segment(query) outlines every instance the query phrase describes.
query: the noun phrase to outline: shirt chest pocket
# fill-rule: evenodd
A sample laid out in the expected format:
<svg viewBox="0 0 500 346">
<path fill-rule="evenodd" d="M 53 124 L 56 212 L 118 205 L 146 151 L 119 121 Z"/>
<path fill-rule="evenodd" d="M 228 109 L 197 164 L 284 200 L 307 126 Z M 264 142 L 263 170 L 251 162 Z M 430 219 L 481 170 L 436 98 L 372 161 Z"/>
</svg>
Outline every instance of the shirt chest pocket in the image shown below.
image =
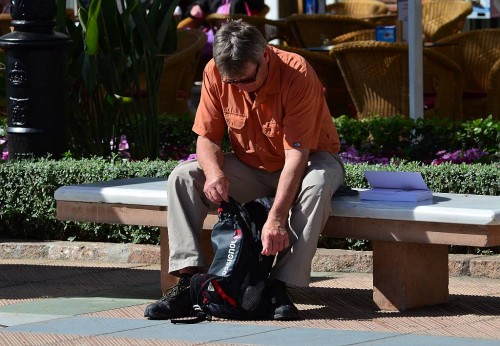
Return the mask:
<svg viewBox="0 0 500 346">
<path fill-rule="evenodd" d="M 281 135 L 281 130 L 278 124 L 274 121 L 269 121 L 271 122 L 267 122 L 261 126 L 264 134 L 268 137 L 276 137 Z"/>
<path fill-rule="evenodd" d="M 227 124 L 231 129 L 240 130 L 245 126 L 246 121 L 246 117 L 238 114 L 232 113 L 228 113 L 224 113 L 225 120 Z"/>
<path fill-rule="evenodd" d="M 245 116 L 233 113 L 224 112 L 225 121 L 229 129 L 229 135 L 230 141 L 233 147 L 233 148 L 237 145 L 245 150 L 247 150 L 249 146 L 248 143 L 248 135 L 245 127 L 247 120 Z"/>
</svg>

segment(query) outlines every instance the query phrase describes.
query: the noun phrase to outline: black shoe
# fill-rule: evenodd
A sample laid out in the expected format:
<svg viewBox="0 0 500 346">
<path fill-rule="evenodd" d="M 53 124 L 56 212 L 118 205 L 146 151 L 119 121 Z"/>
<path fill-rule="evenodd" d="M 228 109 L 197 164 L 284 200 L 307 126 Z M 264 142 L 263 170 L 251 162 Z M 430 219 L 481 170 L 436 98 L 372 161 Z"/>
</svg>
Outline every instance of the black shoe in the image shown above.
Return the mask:
<svg viewBox="0 0 500 346">
<path fill-rule="evenodd" d="M 274 320 L 297 320 L 301 319 L 299 312 L 295 305 L 292 302 L 290 293 L 288 292 L 286 284 L 283 282 L 278 280 L 274 280 L 271 285 L 271 300 Z"/>
<path fill-rule="evenodd" d="M 177 285 L 173 286 L 164 293 L 163 297 L 156 302 L 148 305 L 145 310 L 144 317 L 148 317 L 150 319 L 169 319 L 190 316 L 193 312 L 193 306 L 190 294 L 190 281 L 191 275 L 182 275 Z"/>
</svg>

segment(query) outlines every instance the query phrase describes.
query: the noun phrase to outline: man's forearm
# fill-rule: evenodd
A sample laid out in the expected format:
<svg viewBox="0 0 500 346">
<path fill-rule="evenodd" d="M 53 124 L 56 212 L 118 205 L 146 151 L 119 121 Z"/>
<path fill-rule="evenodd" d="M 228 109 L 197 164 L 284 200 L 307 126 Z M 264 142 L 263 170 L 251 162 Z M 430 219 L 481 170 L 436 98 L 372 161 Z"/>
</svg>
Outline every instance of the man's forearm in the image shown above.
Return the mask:
<svg viewBox="0 0 500 346">
<path fill-rule="evenodd" d="M 213 203 L 217 204 L 223 201 L 228 201 L 229 182 L 227 178 L 226 178 L 222 169 L 223 165 L 223 156 L 220 142 L 214 142 L 204 137 L 199 136 L 197 142 L 197 150 L 198 162 L 203 170 L 206 178 L 203 191 L 207 199 Z"/>
<path fill-rule="evenodd" d="M 273 206 L 268 217 L 278 220 L 282 223 L 285 223 L 288 217 L 289 211 L 295 200 L 303 178 L 307 165 L 309 157 L 309 150 L 303 149 L 291 149 L 286 151 L 286 155 L 285 164 L 280 177 Z"/>
<path fill-rule="evenodd" d="M 222 171 L 223 161 L 223 157 L 221 148 L 220 143 L 214 142 L 205 137 L 199 136 L 197 140 L 197 144 L 196 151 L 198 161 L 206 176 L 214 176 L 223 175 Z"/>
</svg>

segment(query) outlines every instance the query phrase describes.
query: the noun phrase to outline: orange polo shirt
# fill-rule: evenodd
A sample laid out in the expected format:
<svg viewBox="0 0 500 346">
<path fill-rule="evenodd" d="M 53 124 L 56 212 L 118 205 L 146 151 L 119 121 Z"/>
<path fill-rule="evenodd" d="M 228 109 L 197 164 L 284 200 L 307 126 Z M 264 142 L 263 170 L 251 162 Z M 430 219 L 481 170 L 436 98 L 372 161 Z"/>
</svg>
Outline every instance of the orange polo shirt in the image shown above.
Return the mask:
<svg viewBox="0 0 500 346">
<path fill-rule="evenodd" d="M 334 125 L 323 94 L 323 88 L 312 67 L 304 58 L 299 55 L 268 46 L 269 60 L 268 64 L 269 70 L 268 76 L 253 101 L 248 92 L 242 92 L 234 85 L 223 83 L 213 59 L 205 66 L 200 100 L 193 127 L 195 133 L 214 141 L 221 141 L 227 129 L 234 153 L 241 161 L 250 166 L 270 172 L 276 171 L 283 168 L 285 160 L 285 150 L 293 148 L 307 148 L 313 152 L 321 150 L 338 153 L 340 148 L 338 133 Z"/>
</svg>

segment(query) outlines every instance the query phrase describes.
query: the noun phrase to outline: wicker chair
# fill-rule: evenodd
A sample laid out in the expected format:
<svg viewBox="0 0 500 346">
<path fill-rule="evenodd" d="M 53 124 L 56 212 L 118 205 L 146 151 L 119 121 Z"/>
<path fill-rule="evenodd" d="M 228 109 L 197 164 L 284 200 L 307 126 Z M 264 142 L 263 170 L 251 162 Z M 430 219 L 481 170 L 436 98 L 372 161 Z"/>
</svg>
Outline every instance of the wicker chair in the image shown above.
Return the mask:
<svg viewBox="0 0 500 346">
<path fill-rule="evenodd" d="M 499 108 L 494 106 L 497 102 L 500 95 L 500 90 L 495 79 L 499 76 L 493 68 L 497 69 L 500 58 L 500 29 L 483 29 L 460 33 L 447 37 L 437 42 L 440 46 L 433 49 L 445 55 L 455 62 L 461 67 L 464 77 L 465 87 L 463 100 L 464 114 L 464 118 L 469 119 L 487 116 L 491 111 L 497 120 L 500 116 L 500 112 Z"/>
<path fill-rule="evenodd" d="M 374 0 L 345 0 L 343 1 L 327 5 L 326 9 L 328 13 L 342 15 L 346 15 L 354 18 L 358 18 L 378 25 L 396 25 L 397 14 L 391 13 L 386 5 L 382 1 Z"/>
<path fill-rule="evenodd" d="M 197 29 L 204 26 L 206 24 L 206 17 L 204 18 L 199 18 L 187 17 L 180 21 L 177 26 L 178 29 L 187 29 L 185 28 Z M 261 11 L 253 17 L 258 17 L 265 18 L 265 16 L 269 13 L 270 9 L 271 8 L 267 5 L 265 3 Z M 208 14 L 207 17 L 211 15 L 212 14 Z"/>
<path fill-rule="evenodd" d="M 291 45 L 303 48 L 321 46 L 327 44 L 332 39 L 340 35 L 357 30 L 375 28 L 375 24 L 367 22 L 363 20 L 347 16 L 328 14 L 294 14 L 285 19 L 291 34 Z"/>
<path fill-rule="evenodd" d="M 358 120 L 372 115 L 387 116 L 400 115 L 409 116 L 409 85 L 408 62 L 408 46 L 404 44 L 370 41 L 359 41 L 340 44 L 333 47 L 330 52 L 337 60 L 356 108 Z M 425 104 L 424 117 L 438 117 L 458 120 L 462 118 L 461 98 L 463 83 L 460 67 L 450 59 L 431 50 L 425 50 L 423 54 Z"/>
<path fill-rule="evenodd" d="M 383 15 L 389 13 L 387 6 L 383 2 L 375 0 L 343 0 L 345 1 L 338 2 L 331 4 L 327 5 L 326 10 L 329 13 L 345 15 L 361 18 L 372 16 Z"/>
<path fill-rule="evenodd" d="M 325 90 L 325 98 L 332 116 L 349 115 L 354 116 L 352 101 L 341 72 L 335 59 L 332 59 L 329 55 L 322 53 L 308 51 L 300 48 L 289 46 L 277 46 L 277 48 L 298 54 L 305 58 L 313 68 L 322 83 Z"/>
<path fill-rule="evenodd" d="M 230 15 L 218 14 L 210 14 L 205 19 L 209 27 L 212 29 L 214 33 L 229 19 L 233 19 L 237 20 L 240 19 L 255 26 L 262 34 L 268 42 L 275 40 L 279 40 L 279 44 L 288 44 L 289 38 L 288 27 L 284 21 L 278 21 L 256 16 L 249 16 L 234 14 Z"/>
<path fill-rule="evenodd" d="M 335 38 L 331 40 L 331 44 L 334 45 L 347 42 L 358 41 L 375 40 L 376 38 L 376 34 L 375 29 L 367 29 L 363 30 L 360 30 L 348 33 L 338 36 Z"/>
<path fill-rule="evenodd" d="M 498 60 L 493 66 L 490 73 L 490 77 L 487 90 L 491 92 L 488 93 L 487 106 L 487 113 L 493 115 L 493 119 L 500 120 L 500 97 L 496 97 L 500 92 L 500 60 Z"/>
<path fill-rule="evenodd" d="M 422 29 L 425 41 L 434 42 L 447 36 L 460 32 L 463 28 L 467 17 L 472 11 L 472 6 L 471 2 L 463 0 L 425 0 L 422 4 Z"/>
<path fill-rule="evenodd" d="M 186 113 L 190 113 L 189 100 L 191 96 L 195 73 L 200 57 L 201 52 L 205 45 L 207 40 L 205 33 L 200 30 L 178 30 L 178 38 L 177 49 L 174 53 L 165 56 L 162 76 L 158 92 L 158 109 L 159 113 L 163 113 L 181 115 Z"/>
</svg>

